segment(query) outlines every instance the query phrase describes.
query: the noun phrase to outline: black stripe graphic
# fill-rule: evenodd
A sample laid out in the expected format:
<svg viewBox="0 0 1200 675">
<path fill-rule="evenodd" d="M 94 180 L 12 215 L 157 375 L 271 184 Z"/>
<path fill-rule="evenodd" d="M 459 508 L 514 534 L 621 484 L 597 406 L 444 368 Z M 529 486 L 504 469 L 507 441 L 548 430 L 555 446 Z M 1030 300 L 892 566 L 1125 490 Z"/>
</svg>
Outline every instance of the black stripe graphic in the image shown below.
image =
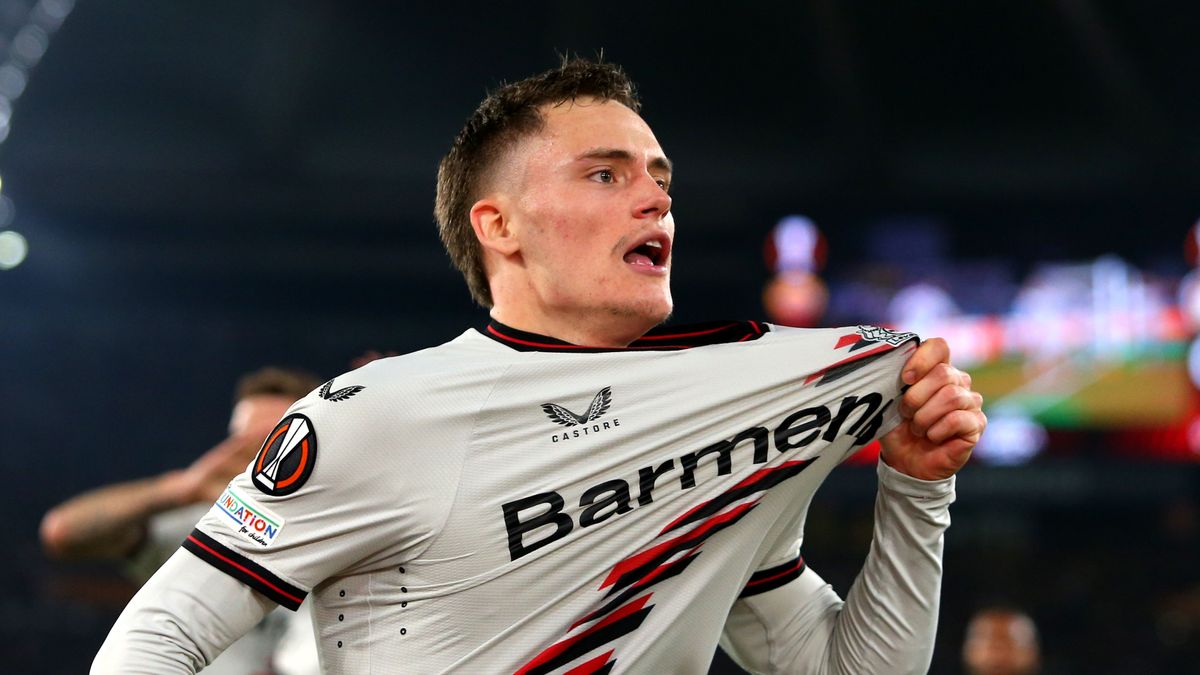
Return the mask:
<svg viewBox="0 0 1200 675">
<path fill-rule="evenodd" d="M 891 354 L 893 350 L 888 350 L 839 365 L 829 369 L 825 373 L 817 383 L 816 386 L 820 386 L 828 384 L 838 380 L 868 365 L 882 357 Z"/>
<path fill-rule="evenodd" d="M 798 578 L 806 569 L 806 565 L 801 555 L 794 559 L 780 565 L 757 572 L 751 576 L 739 598 L 746 598 L 778 588 Z"/>
<path fill-rule="evenodd" d="M 528 671 L 529 675 L 536 675 L 549 673 L 565 665 L 596 648 L 613 641 L 637 629 L 643 622 L 655 605 L 650 605 L 639 610 L 587 635 L 578 641 L 572 644 L 559 654 L 540 665 Z"/>
<path fill-rule="evenodd" d="M 707 518 L 721 511 L 730 504 L 756 493 L 767 490 L 798 474 L 810 465 L 815 458 L 800 463 L 778 468 L 767 473 L 751 484 L 732 489 L 714 498 L 703 506 L 662 532 L 663 534 Z"/>
<path fill-rule="evenodd" d="M 183 543 L 184 548 L 212 566 L 245 584 L 280 605 L 294 611 L 298 608 L 308 593 L 281 579 L 267 569 L 221 544 L 198 529 L 194 529 L 191 534 Z"/>
<path fill-rule="evenodd" d="M 736 516 L 726 521 L 717 524 L 698 536 L 693 533 L 684 536 L 677 542 L 662 551 L 642 564 L 621 575 L 613 585 L 607 595 L 613 595 L 627 586 L 634 584 L 642 579 L 665 561 L 681 551 L 698 546 L 712 536 L 726 528 L 732 526 L 748 514 L 753 511 L 757 503 L 750 505 Z"/>
<path fill-rule="evenodd" d="M 622 606 L 629 600 L 646 589 L 681 573 L 698 557 L 700 550 L 671 563 L 648 584 L 635 584 L 626 589 L 612 600 L 599 609 L 588 615 L 577 623 L 582 624 L 591 622 L 608 614 Z"/>
</svg>

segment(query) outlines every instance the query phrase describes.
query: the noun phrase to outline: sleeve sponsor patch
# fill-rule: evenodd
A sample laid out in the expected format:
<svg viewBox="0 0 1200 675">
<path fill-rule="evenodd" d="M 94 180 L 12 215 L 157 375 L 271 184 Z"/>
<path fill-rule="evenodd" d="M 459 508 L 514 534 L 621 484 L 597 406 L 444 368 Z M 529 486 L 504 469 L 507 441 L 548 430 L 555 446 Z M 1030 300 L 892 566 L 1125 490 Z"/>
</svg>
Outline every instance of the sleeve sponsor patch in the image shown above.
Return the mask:
<svg viewBox="0 0 1200 675">
<path fill-rule="evenodd" d="M 310 419 L 300 414 L 291 414 L 284 418 L 267 437 L 251 468 L 252 481 L 259 491 L 272 496 L 282 496 L 294 493 L 301 488 L 310 476 L 317 459 L 317 439 L 315 429 Z"/>
<path fill-rule="evenodd" d="M 212 508 L 218 520 L 227 526 L 238 536 L 264 549 L 270 547 L 281 532 L 285 522 L 284 518 L 267 510 L 250 500 L 243 497 L 228 487 L 218 499 Z"/>
</svg>

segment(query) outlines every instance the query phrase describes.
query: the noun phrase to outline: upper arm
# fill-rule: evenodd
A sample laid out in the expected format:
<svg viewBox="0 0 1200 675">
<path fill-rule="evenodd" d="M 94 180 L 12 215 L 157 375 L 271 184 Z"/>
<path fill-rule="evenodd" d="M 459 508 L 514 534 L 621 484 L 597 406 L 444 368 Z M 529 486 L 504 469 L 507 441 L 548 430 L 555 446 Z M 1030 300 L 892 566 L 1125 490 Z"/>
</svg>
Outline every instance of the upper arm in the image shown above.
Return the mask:
<svg viewBox="0 0 1200 675">
<path fill-rule="evenodd" d="M 441 527 L 446 495 L 454 493 L 446 483 L 448 471 L 432 475 L 424 471 L 431 448 L 422 445 L 414 423 L 404 415 L 379 416 L 379 401 L 368 395 L 384 388 L 367 379 L 366 391 L 346 401 L 334 404 L 314 394 L 298 402 L 266 439 L 263 449 L 244 471 L 233 479 L 184 544 L 198 557 L 291 610 L 297 608 L 309 590 L 331 577 L 351 575 L 381 563 L 404 562 L 421 550 Z"/>
<path fill-rule="evenodd" d="M 132 599 L 114 625 L 96 657 L 91 673 L 193 673 L 203 668 L 238 638 L 255 626 L 276 605 L 246 586 L 201 561 L 188 552 L 180 550 L 172 556 Z"/>
</svg>

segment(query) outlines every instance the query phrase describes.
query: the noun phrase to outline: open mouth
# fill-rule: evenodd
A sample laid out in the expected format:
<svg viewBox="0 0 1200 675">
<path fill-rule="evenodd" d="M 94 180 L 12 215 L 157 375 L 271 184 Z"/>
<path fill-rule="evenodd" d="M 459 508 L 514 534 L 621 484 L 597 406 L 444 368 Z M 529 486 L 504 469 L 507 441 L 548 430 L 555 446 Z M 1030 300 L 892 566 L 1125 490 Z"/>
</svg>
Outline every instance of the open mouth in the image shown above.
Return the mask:
<svg viewBox="0 0 1200 675">
<path fill-rule="evenodd" d="M 635 266 L 658 267 L 665 266 L 670 254 L 670 239 L 664 236 L 654 236 L 634 247 L 624 255 L 624 262 Z"/>
</svg>

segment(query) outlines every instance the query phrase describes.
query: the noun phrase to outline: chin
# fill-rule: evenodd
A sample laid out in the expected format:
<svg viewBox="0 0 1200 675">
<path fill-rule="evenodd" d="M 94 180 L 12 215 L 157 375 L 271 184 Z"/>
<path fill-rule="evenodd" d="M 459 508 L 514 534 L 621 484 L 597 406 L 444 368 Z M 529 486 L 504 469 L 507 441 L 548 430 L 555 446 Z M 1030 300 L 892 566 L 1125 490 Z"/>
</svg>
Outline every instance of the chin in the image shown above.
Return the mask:
<svg viewBox="0 0 1200 675">
<path fill-rule="evenodd" d="M 664 298 L 648 299 L 644 301 L 625 305 L 610 307 L 609 311 L 612 317 L 629 320 L 636 320 L 644 326 L 640 332 L 644 332 L 666 321 L 670 316 L 673 310 L 672 299 L 668 296 Z"/>
<path fill-rule="evenodd" d="M 673 304 L 668 299 L 658 310 L 652 313 L 655 326 L 667 321 L 670 317 L 673 311 Z"/>
</svg>

